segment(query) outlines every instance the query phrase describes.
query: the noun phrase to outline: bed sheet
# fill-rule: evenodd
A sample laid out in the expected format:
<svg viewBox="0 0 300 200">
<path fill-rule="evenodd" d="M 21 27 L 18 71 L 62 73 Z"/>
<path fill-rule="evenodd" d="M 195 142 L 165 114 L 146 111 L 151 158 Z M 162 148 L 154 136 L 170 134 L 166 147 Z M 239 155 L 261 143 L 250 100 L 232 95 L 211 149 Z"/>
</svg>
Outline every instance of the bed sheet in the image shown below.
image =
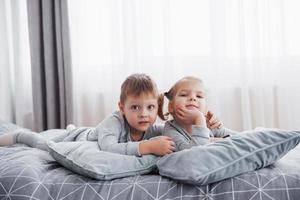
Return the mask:
<svg viewBox="0 0 300 200">
<path fill-rule="evenodd" d="M 73 200 L 77 199 L 96 200 L 112 199 L 116 200 L 133 199 L 139 200 L 150 199 L 156 200 L 161 199 L 195 199 L 218 200 L 241 200 L 246 199 L 257 200 L 296 200 L 300 199 L 300 147 L 295 148 L 275 164 L 256 171 L 243 174 L 235 177 L 211 184 L 202 186 L 197 186 L 179 183 L 168 178 L 163 177 L 157 174 L 153 174 L 123 178 L 110 181 L 100 181 L 81 176 L 70 171 L 61 166 L 46 152 L 41 150 L 28 147 L 24 145 L 17 144 L 9 147 L 0 147 L 0 199 L 11 199 L 15 200 L 32 199 L 40 200 L 57 199 Z M 13 124 L 0 122 L 0 134 L 11 129 L 18 128 Z"/>
</svg>

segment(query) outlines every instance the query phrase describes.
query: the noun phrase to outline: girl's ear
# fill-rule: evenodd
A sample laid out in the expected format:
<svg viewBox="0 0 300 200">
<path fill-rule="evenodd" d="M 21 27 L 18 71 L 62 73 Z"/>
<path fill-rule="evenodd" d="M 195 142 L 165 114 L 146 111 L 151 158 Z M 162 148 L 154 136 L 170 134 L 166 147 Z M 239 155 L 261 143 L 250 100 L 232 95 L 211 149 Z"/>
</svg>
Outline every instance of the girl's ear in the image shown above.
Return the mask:
<svg viewBox="0 0 300 200">
<path fill-rule="evenodd" d="M 124 114 L 124 104 L 120 102 L 118 104 L 120 112 L 123 114 Z"/>
<path fill-rule="evenodd" d="M 174 110 L 172 101 L 169 101 L 168 106 L 168 112 L 171 114 L 173 114 Z"/>
</svg>

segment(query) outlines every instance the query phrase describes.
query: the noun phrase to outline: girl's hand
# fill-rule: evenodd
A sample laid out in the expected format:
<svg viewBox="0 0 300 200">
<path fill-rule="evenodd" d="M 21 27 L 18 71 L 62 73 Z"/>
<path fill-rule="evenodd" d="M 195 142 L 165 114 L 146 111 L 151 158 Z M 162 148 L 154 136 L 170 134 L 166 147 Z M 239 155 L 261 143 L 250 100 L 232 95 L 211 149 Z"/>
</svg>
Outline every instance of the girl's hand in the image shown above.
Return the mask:
<svg viewBox="0 0 300 200">
<path fill-rule="evenodd" d="M 209 138 L 210 143 L 211 142 L 214 142 L 222 140 L 224 140 L 224 138 L 216 137 L 213 137 Z"/>
<path fill-rule="evenodd" d="M 207 126 L 209 129 L 213 129 L 220 128 L 224 125 L 223 124 L 216 116 L 213 112 L 209 111 L 208 111 L 206 116 L 206 120 Z"/>
<path fill-rule="evenodd" d="M 190 124 L 199 126 L 204 127 L 206 127 L 206 120 L 204 115 L 200 110 L 195 108 L 196 109 L 187 109 L 183 107 L 177 109 L 175 114 L 180 121 L 184 124 L 190 125 Z"/>
</svg>

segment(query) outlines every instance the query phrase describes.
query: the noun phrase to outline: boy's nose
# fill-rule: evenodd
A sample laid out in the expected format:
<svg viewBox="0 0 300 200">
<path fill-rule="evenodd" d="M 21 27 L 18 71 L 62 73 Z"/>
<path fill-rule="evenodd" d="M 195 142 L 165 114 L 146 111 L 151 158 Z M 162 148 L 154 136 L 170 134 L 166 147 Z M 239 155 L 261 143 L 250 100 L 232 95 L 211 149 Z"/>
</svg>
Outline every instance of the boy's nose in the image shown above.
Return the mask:
<svg viewBox="0 0 300 200">
<path fill-rule="evenodd" d="M 142 117 L 146 117 L 148 114 L 148 113 L 147 109 L 142 109 L 140 113 L 141 118 Z"/>
</svg>

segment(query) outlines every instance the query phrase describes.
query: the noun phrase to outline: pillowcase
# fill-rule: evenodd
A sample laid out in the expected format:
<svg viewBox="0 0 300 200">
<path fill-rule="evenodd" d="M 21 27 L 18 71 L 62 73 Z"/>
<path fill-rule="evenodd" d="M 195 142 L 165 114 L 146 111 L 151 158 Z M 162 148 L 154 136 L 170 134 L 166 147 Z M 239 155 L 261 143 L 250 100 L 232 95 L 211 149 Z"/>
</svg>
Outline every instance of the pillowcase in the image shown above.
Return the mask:
<svg viewBox="0 0 300 200">
<path fill-rule="evenodd" d="M 225 179 L 247 172 L 259 169 L 273 163 L 279 159 L 298 144 L 300 140 L 300 131 L 287 131 L 275 129 L 262 129 L 257 131 L 244 133 L 230 137 L 220 141 L 203 146 L 197 146 L 178 152 L 170 154 L 159 159 L 157 166 L 161 175 L 186 183 L 189 183 L 199 185 L 204 185 Z"/>
<path fill-rule="evenodd" d="M 57 143 L 50 141 L 48 145 L 50 149 L 50 153 L 56 161 L 68 169 L 79 174 L 100 180 L 111 180 L 116 178 L 120 178 L 130 176 L 145 174 L 149 173 L 156 169 L 156 164 L 158 157 L 151 155 L 147 155 L 140 157 L 133 156 L 129 155 L 124 155 L 102 151 L 99 149 L 97 141 L 89 142 L 91 141 L 69 142 L 61 142 Z"/>
</svg>

